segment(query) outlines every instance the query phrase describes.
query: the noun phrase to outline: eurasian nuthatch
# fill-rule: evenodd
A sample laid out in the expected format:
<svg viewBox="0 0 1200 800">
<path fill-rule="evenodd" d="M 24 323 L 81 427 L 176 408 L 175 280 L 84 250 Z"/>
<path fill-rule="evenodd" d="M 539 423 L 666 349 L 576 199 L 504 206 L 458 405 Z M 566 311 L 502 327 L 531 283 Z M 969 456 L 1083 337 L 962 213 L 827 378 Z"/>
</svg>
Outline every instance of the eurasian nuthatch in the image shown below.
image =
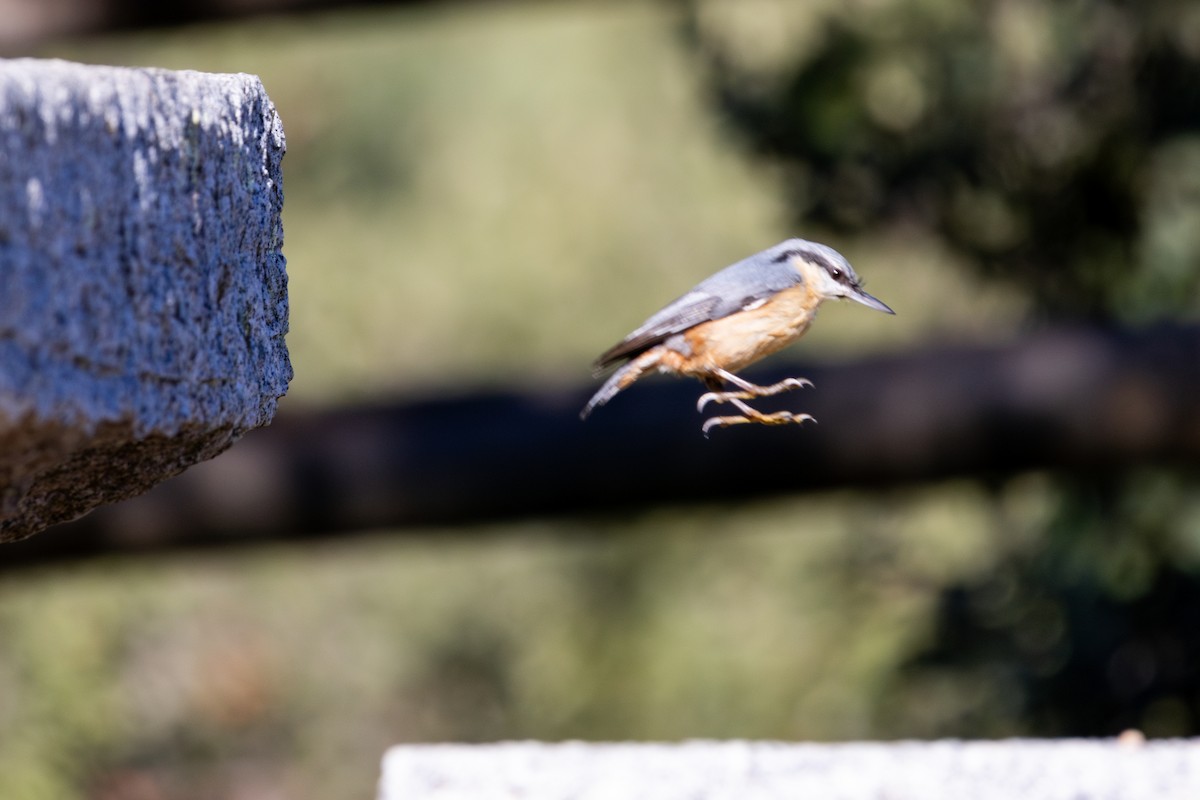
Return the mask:
<svg viewBox="0 0 1200 800">
<path fill-rule="evenodd" d="M 603 354 L 594 362 L 597 372 L 626 360 L 605 382 L 580 413 L 583 419 L 650 370 L 700 379 L 709 390 L 697 400 L 698 411 L 710 402 L 731 403 L 742 414 L 709 418 L 701 428 L 706 435 L 712 427 L 746 423 L 773 424 L 799 423 L 813 418 L 809 415 L 782 411 L 766 415 L 743 402 L 812 384 L 804 378 L 791 378 L 766 386 L 754 385 L 733 373 L 789 344 L 806 332 L 823 300 L 848 298 L 885 313 L 894 313 L 886 304 L 863 291 L 860 279 L 845 258 L 828 246 L 800 239 L 789 239 L 717 272 L 646 320 L 643 324 Z M 736 390 L 722 391 L 724 383 L 731 384 Z"/>
</svg>

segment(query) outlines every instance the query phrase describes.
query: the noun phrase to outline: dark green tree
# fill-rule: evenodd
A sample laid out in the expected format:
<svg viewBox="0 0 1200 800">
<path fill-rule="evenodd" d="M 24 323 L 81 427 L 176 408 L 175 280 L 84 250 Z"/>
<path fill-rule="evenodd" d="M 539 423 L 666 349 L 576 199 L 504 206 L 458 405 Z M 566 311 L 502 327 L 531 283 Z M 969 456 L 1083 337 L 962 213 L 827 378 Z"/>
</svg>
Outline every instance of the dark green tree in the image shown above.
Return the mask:
<svg viewBox="0 0 1200 800">
<path fill-rule="evenodd" d="M 1182 0 L 1037 2 L 1027 0 L 846 2 L 824 12 L 803 3 L 723 3 L 690 1 L 686 35 L 705 65 L 715 105 L 751 152 L 781 168 L 795 220 L 849 234 L 900 222 L 923 227 L 959 253 L 968 267 L 1027 294 L 1038 318 L 1108 324 L 1153 321 L 1200 310 L 1200 6 Z M 996 573 L 971 585 L 945 586 L 930 645 L 897 676 L 890 702 L 902 708 L 905 694 L 972 681 L 920 730 L 915 716 L 897 718 L 895 735 L 1100 735 L 1145 725 L 1151 733 L 1200 734 L 1200 577 L 1179 553 L 1179 543 L 1200 540 L 1196 471 L 1116 467 L 1057 477 L 1057 513 L 1031 546 L 1014 549 Z"/>
<path fill-rule="evenodd" d="M 966 4 L 900 0 L 882 3 L 846 3 L 823 15 L 792 2 L 780 15 L 800 14 L 808 45 L 787 49 L 765 68 L 756 41 L 728 35 L 731 19 L 702 13 L 707 3 L 694 4 L 688 34 L 708 66 L 714 100 L 752 151 L 785 167 L 795 217 L 850 233 L 896 219 L 928 226 L 979 269 L 1028 293 L 1046 315 L 1093 319 L 1140 318 L 1200 307 L 1200 11 L 1181 0 L 1061 2 L 1051 4 L 1006 0 Z"/>
</svg>

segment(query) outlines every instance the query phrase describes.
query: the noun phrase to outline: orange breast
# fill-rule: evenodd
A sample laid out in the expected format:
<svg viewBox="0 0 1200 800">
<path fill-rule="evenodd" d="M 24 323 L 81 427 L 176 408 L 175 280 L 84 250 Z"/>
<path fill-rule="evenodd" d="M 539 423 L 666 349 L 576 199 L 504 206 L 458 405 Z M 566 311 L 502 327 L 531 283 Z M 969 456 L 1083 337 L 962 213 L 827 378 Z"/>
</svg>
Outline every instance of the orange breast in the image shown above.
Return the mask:
<svg viewBox="0 0 1200 800">
<path fill-rule="evenodd" d="M 697 325 L 683 334 L 692 351 L 683 364 L 682 372 L 689 375 L 706 375 L 715 367 L 733 372 L 781 349 L 803 335 L 815 316 L 821 299 L 802 285 L 777 294 L 760 307 Z"/>
</svg>

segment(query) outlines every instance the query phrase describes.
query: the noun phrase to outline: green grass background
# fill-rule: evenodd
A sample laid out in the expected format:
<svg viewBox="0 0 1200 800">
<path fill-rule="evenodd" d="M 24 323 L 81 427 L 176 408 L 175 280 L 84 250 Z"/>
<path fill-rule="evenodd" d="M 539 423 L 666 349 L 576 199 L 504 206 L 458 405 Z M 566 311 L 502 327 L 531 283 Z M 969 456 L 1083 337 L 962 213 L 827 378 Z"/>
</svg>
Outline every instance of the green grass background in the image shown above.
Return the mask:
<svg viewBox="0 0 1200 800">
<path fill-rule="evenodd" d="M 999 736 L 1018 730 L 1017 711 L 1005 705 L 1003 684 L 983 681 L 896 688 L 895 669 L 927 639 L 931 606 L 943 585 L 982 574 L 1009 549 L 1034 547 L 1051 507 L 1046 481 L 1033 475 L 992 491 L 963 483 L 866 496 L 843 492 L 746 504 L 657 509 L 629 516 L 534 520 L 459 530 L 372 532 L 338 541 L 128 561 L 109 559 L 0 577 L 0 798 L 318 798 L 371 796 L 383 749 L 397 742 L 515 738 L 662 739 L 741 736 L 825 740 L 947 735 L 972 714 L 976 729 Z M 699 66 L 683 45 L 670 4 L 626 2 L 459 4 L 287 18 L 52 44 L 37 54 L 91 62 L 258 74 L 278 107 L 287 133 L 285 230 L 295 382 L 280 411 L 404 393 L 427 395 L 484 385 L 585 385 L 591 359 L 655 309 L 719 267 L 792 234 L 822 239 L 843 249 L 896 318 L 841 304 L 830 308 L 793 354 L 833 359 L 932 342 L 1010 337 L 1021 325 L 1022 301 L 967 278 L 937 243 L 901 226 L 848 242 L 787 226 L 779 173 L 746 158 L 706 103 Z"/>
</svg>

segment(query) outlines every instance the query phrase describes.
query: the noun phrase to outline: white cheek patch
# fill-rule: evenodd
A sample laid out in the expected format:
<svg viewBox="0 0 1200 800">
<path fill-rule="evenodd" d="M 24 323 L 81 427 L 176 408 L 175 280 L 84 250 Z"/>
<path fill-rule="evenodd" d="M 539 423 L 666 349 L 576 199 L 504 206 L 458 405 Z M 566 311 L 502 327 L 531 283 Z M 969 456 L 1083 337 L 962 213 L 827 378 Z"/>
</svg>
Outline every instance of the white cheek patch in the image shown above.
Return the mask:
<svg viewBox="0 0 1200 800">
<path fill-rule="evenodd" d="M 823 269 L 809 262 L 798 259 L 793 263 L 802 280 L 802 281 L 816 287 L 824 286 L 829 280 L 828 273 Z"/>
</svg>

